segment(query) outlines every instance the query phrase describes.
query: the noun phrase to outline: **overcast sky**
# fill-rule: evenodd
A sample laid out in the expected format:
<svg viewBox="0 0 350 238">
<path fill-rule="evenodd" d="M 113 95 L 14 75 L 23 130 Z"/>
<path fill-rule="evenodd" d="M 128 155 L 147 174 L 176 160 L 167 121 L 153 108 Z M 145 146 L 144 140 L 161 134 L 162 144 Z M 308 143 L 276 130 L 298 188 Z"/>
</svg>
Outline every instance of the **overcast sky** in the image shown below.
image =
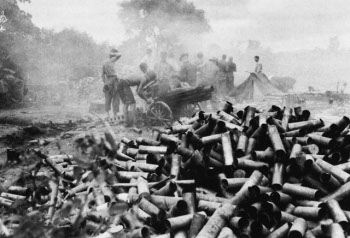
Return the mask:
<svg viewBox="0 0 350 238">
<path fill-rule="evenodd" d="M 329 37 L 338 36 L 342 47 L 350 48 L 350 1 L 346 0 L 222 0 L 193 0 L 196 6 L 204 10 L 211 26 L 212 31 L 208 39 L 217 41 L 218 44 L 226 45 L 231 42 L 237 43 L 251 39 L 260 40 L 262 44 L 276 51 L 287 50 L 308 49 L 318 47 L 327 48 Z M 41 0 L 32 0 L 31 4 L 21 4 L 22 9 L 32 14 L 34 23 L 41 27 L 51 28 L 59 30 L 70 27 L 86 32 L 99 42 L 106 41 L 115 45 L 119 44 L 122 40 L 127 39 L 122 23 L 117 14 L 121 0 L 61 0 L 57 1 Z"/>
</svg>

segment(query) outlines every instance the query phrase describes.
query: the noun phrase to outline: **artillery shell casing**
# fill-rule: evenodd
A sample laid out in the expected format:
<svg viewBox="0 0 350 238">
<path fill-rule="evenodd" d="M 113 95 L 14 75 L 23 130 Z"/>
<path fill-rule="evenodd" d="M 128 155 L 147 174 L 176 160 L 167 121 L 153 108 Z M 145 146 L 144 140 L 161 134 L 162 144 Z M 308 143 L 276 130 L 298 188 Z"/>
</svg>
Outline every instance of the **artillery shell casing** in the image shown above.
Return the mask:
<svg viewBox="0 0 350 238">
<path fill-rule="evenodd" d="M 341 225 L 337 223 L 334 223 L 328 226 L 328 232 L 330 236 L 328 237 L 335 238 L 344 238 L 346 237 L 345 234 L 344 230 Z"/>
<path fill-rule="evenodd" d="M 68 194 L 71 196 L 79 192 L 81 192 L 87 190 L 90 185 L 90 183 L 82 183 L 80 184 L 68 191 Z"/>
<path fill-rule="evenodd" d="M 156 140 L 146 138 L 140 137 L 139 136 L 136 140 L 136 141 L 139 145 L 143 145 L 158 146 L 162 143 L 161 142 Z"/>
<path fill-rule="evenodd" d="M 221 141 L 222 134 L 215 134 L 207 136 L 201 138 L 201 139 L 203 143 L 203 145 L 208 145 L 216 143 Z"/>
<path fill-rule="evenodd" d="M 256 108 L 248 106 L 244 109 L 244 117 L 245 117 L 244 119 L 243 126 L 247 128 L 250 126 L 250 121 L 255 117 L 256 109 Z"/>
<path fill-rule="evenodd" d="M 300 144 L 301 145 L 308 145 L 312 143 L 313 143 L 312 139 L 308 137 L 295 137 L 296 143 Z"/>
<path fill-rule="evenodd" d="M 198 210 L 203 211 L 210 215 L 214 213 L 220 206 L 221 208 L 221 203 L 208 201 L 203 200 L 199 200 L 198 205 Z"/>
<path fill-rule="evenodd" d="M 217 209 L 204 226 L 199 233 L 198 232 L 197 238 L 217 237 L 221 230 L 225 225 L 227 220 L 233 215 L 234 211 L 234 206 L 226 204 L 224 204 L 219 208 Z"/>
<path fill-rule="evenodd" d="M 152 136 L 151 136 L 153 140 L 158 141 L 159 140 L 160 132 L 160 131 L 156 129 L 152 129 Z"/>
<path fill-rule="evenodd" d="M 343 117 L 343 118 L 335 124 L 338 126 L 338 131 L 341 132 L 350 124 L 350 119 L 348 117 L 344 116 Z"/>
<path fill-rule="evenodd" d="M 238 158 L 244 156 L 246 154 L 246 150 L 248 143 L 248 138 L 245 133 L 241 133 L 241 135 L 239 137 L 238 144 L 237 142 L 237 147 L 235 153 L 236 157 Z"/>
<path fill-rule="evenodd" d="M 244 169 L 258 170 L 262 172 L 263 174 L 267 174 L 268 170 L 269 170 L 269 166 L 268 164 L 263 162 L 250 160 L 246 159 L 242 159 L 239 158 L 237 159 L 238 163 L 237 168 Z"/>
<path fill-rule="evenodd" d="M 294 144 L 291 151 L 289 159 L 290 159 L 292 163 L 295 163 L 296 158 L 299 156 L 302 150 L 302 148 L 300 144 Z"/>
<path fill-rule="evenodd" d="M 322 207 L 322 208 L 326 206 L 326 204 L 322 202 L 315 201 L 309 200 L 294 200 L 294 204 L 298 206 L 315 207 Z"/>
<path fill-rule="evenodd" d="M 235 205 L 239 205 L 244 202 L 247 197 L 248 195 L 249 197 L 248 191 L 249 193 L 248 188 L 254 185 L 256 185 L 260 184 L 263 177 L 262 173 L 256 170 L 251 174 L 251 175 L 244 185 L 242 187 L 236 194 L 231 200 L 230 198 L 230 203 Z"/>
<path fill-rule="evenodd" d="M 288 238 L 293 238 L 300 237 L 300 238 L 304 237 L 305 234 L 308 227 L 307 228 L 307 223 L 304 219 L 300 218 L 297 218 L 293 223 L 288 234 Z"/>
<path fill-rule="evenodd" d="M 280 221 L 283 222 L 294 222 L 298 217 L 295 216 L 290 214 L 290 213 L 282 211 L 281 213 L 281 217 Z"/>
<path fill-rule="evenodd" d="M 193 126 L 189 124 L 187 125 L 178 125 L 170 127 L 170 129 L 172 133 L 173 134 L 184 133 L 188 131 L 188 130 Z"/>
<path fill-rule="evenodd" d="M 332 148 L 336 145 L 336 141 L 331 138 L 324 137 L 316 134 L 308 134 L 308 138 L 309 137 L 318 145 L 330 148 Z"/>
<path fill-rule="evenodd" d="M 141 196 L 149 197 L 150 195 L 149 187 L 148 185 L 148 181 L 144 178 L 142 177 L 138 177 L 137 180 L 137 184 L 138 194 Z"/>
<path fill-rule="evenodd" d="M 305 136 L 307 132 L 306 129 L 302 128 L 300 129 L 288 131 L 282 134 L 286 137 L 301 137 Z"/>
<path fill-rule="evenodd" d="M 205 213 L 197 213 L 195 214 L 194 214 L 191 222 L 188 234 L 188 238 L 195 238 L 199 232 L 203 227 L 206 222 L 207 217 Z"/>
<path fill-rule="evenodd" d="M 11 207 L 11 205 L 15 202 L 6 198 L 0 197 L 0 205 L 6 206 L 7 207 Z"/>
<path fill-rule="evenodd" d="M 194 214 L 189 214 L 185 215 L 169 218 L 165 221 L 165 224 L 170 231 L 173 232 L 178 230 L 187 229 L 190 225 L 193 218 Z"/>
<path fill-rule="evenodd" d="M 267 123 L 271 125 L 275 125 L 279 133 L 285 133 L 286 131 L 287 130 L 280 125 L 282 124 L 279 124 L 275 118 L 271 117 L 270 116 L 267 120 Z"/>
<path fill-rule="evenodd" d="M 249 224 L 249 220 L 245 217 L 233 216 L 235 217 L 233 217 L 229 220 L 229 224 L 234 228 L 239 229 L 243 229 L 243 228 L 248 226 Z"/>
<path fill-rule="evenodd" d="M 26 199 L 26 196 L 19 195 L 10 193 L 2 192 L 0 195 L 1 197 L 9 199 L 15 201 L 19 200 L 21 201 Z"/>
<path fill-rule="evenodd" d="M 230 228 L 226 227 L 223 227 L 218 236 L 218 238 L 237 238 L 237 237 Z"/>
<path fill-rule="evenodd" d="M 143 154 L 137 153 L 134 157 L 136 161 L 147 161 L 152 154 Z"/>
<path fill-rule="evenodd" d="M 149 238 L 150 236 L 150 232 L 148 228 L 144 226 L 145 227 L 143 227 L 130 231 L 129 236 L 131 238 Z"/>
<path fill-rule="evenodd" d="M 333 199 L 331 199 L 326 202 L 326 204 L 328 209 L 334 222 L 339 223 L 342 227 L 343 229 L 347 230 L 349 226 L 349 223 L 347 218 L 344 212 L 337 201 Z"/>
<path fill-rule="evenodd" d="M 184 200 L 183 198 L 179 197 L 164 196 L 156 195 L 151 195 L 150 200 L 151 203 L 156 205 L 159 208 L 165 210 L 169 210 L 171 206 L 172 207 L 180 200 Z M 189 206 L 188 202 L 187 203 Z"/>
<path fill-rule="evenodd" d="M 321 174 L 320 178 L 319 178 L 321 182 L 326 187 L 331 191 L 333 191 L 341 186 L 341 183 L 335 178 L 330 174 L 328 173 L 324 173 L 322 174 Z"/>
<path fill-rule="evenodd" d="M 179 176 L 180 172 L 180 169 L 181 159 L 180 155 L 176 154 L 174 154 L 171 158 L 171 165 L 170 176 L 175 179 L 177 180 Z"/>
<path fill-rule="evenodd" d="M 282 123 L 281 124 L 282 128 L 284 128 L 284 130 L 287 130 L 288 128 L 289 121 L 292 115 L 292 109 L 287 107 L 285 107 L 284 110 L 282 119 Z"/>
<path fill-rule="evenodd" d="M 277 157 L 279 160 L 283 160 L 286 154 L 286 152 L 283 145 L 282 141 L 278 132 L 276 128 L 276 126 L 272 125 L 268 125 L 268 131 L 269 137 L 273 146 L 273 148 Z"/>
<path fill-rule="evenodd" d="M 350 162 L 345 162 L 347 163 L 344 163 L 336 165 L 334 166 L 346 172 L 350 172 Z"/>
<path fill-rule="evenodd" d="M 169 214 L 173 217 L 178 217 L 176 216 L 186 215 L 187 213 L 188 207 L 186 201 L 182 200 L 179 200 L 171 209 L 170 207 Z"/>
<path fill-rule="evenodd" d="M 312 120 L 304 121 L 300 122 L 290 123 L 288 125 L 288 129 L 291 130 L 295 130 L 303 128 L 309 129 L 312 128 L 316 128 L 324 126 L 324 122 L 320 119 L 314 119 Z"/>
<path fill-rule="evenodd" d="M 196 149 L 200 149 L 204 146 L 202 141 L 199 136 L 198 136 L 191 131 L 188 131 L 187 134 L 188 140 L 189 138 L 190 145 Z"/>
<path fill-rule="evenodd" d="M 315 144 L 310 144 L 302 146 L 302 151 L 308 154 L 313 154 L 317 155 L 320 151 L 318 146 Z"/>
<path fill-rule="evenodd" d="M 209 194 L 200 193 L 196 193 L 196 199 L 197 201 L 201 200 L 214 202 L 221 203 L 228 202 L 229 200 L 225 198 L 219 197 Z"/>
<path fill-rule="evenodd" d="M 264 151 L 254 151 L 253 153 L 255 154 L 256 160 L 269 163 L 273 161 L 274 157 L 274 150 L 270 147 L 269 147 Z"/>
<path fill-rule="evenodd" d="M 153 216 L 160 220 L 164 219 L 165 215 L 166 215 L 164 210 L 160 209 L 152 203 L 146 199 L 144 198 L 142 198 L 139 202 L 138 204 L 141 209 L 152 216 Z"/>
<path fill-rule="evenodd" d="M 175 238 L 187 238 L 187 231 L 185 230 L 179 230 L 175 232 L 174 237 Z"/>
<path fill-rule="evenodd" d="M 154 191 L 153 195 L 170 196 L 173 195 L 176 191 L 177 190 L 177 186 L 175 182 L 171 181 L 169 181 L 166 185 L 159 189 L 155 192 Z"/>
<path fill-rule="evenodd" d="M 272 181 L 271 186 L 276 190 L 280 190 L 282 188 L 284 175 L 285 173 L 285 165 L 281 163 L 275 163 L 274 166 L 273 170 Z"/>
<path fill-rule="evenodd" d="M 216 125 L 213 130 L 212 135 L 216 134 L 220 134 L 226 132 L 227 132 L 227 128 L 226 127 L 225 122 L 218 120 L 216 124 Z M 232 123 L 239 125 L 239 122 L 238 124 L 235 122 Z"/>
<path fill-rule="evenodd" d="M 279 191 L 275 191 L 271 193 L 270 196 L 271 201 L 276 204 L 287 204 L 292 202 L 293 200 L 293 198 L 287 194 L 283 193 Z"/>
<path fill-rule="evenodd" d="M 315 179 L 309 175 L 305 175 L 302 180 L 305 184 L 306 185 L 312 188 L 314 188 L 320 191 L 321 195 L 325 195 L 330 193 L 330 191 L 318 180 L 320 179 Z"/>
<path fill-rule="evenodd" d="M 222 136 L 222 142 L 224 157 L 224 165 L 227 166 L 237 167 L 237 159 L 235 159 L 233 155 L 233 151 L 231 142 L 231 138 L 230 133 L 224 133 Z"/>
<path fill-rule="evenodd" d="M 15 186 L 11 186 L 8 188 L 8 192 L 14 194 L 24 195 L 28 195 L 30 193 L 30 189 L 26 187 Z"/>
<path fill-rule="evenodd" d="M 292 224 L 291 222 L 289 222 L 285 223 L 285 224 L 281 226 L 277 229 L 272 232 L 267 236 L 265 237 L 268 238 L 282 238 L 286 237 L 286 236 L 288 233 Z"/>
<path fill-rule="evenodd" d="M 188 213 L 190 214 L 194 214 L 196 211 L 196 192 L 192 189 L 184 189 L 182 193 L 182 198 L 183 196 L 184 201 L 186 201 L 188 206 Z"/>
<path fill-rule="evenodd" d="M 249 138 L 246 150 L 246 154 L 245 152 L 246 155 L 250 154 L 254 151 L 257 141 L 255 138 Z"/>
<path fill-rule="evenodd" d="M 223 111 L 218 111 L 217 114 L 219 117 L 221 119 L 228 122 L 233 123 L 238 125 L 240 124 L 237 124 L 237 123 L 239 119 L 230 114 L 227 113 Z"/>
<path fill-rule="evenodd" d="M 139 148 L 139 153 L 144 154 L 150 153 L 161 154 L 166 154 L 168 150 L 168 147 L 164 146 L 148 146 L 140 145 Z"/>
<path fill-rule="evenodd" d="M 323 160 L 318 159 L 317 161 L 316 159 L 316 164 L 317 164 L 326 172 L 332 175 L 341 182 L 344 183 L 346 183 L 350 181 L 350 174 L 349 174 L 338 168 L 337 167 L 330 164 Z"/>
<path fill-rule="evenodd" d="M 126 153 L 125 151 L 126 155 L 127 155 L 134 158 L 138 153 L 138 149 L 136 148 L 127 148 Z"/>
<path fill-rule="evenodd" d="M 236 124 L 221 120 L 218 120 L 218 122 L 221 121 L 225 123 L 225 127 L 229 130 L 233 130 L 237 129 L 239 131 L 243 131 L 243 127 L 238 125 L 236 125 Z"/>
<path fill-rule="evenodd" d="M 237 189 L 241 188 L 248 179 L 249 178 L 230 178 L 228 179 L 223 179 L 221 182 L 222 187 L 226 189 Z"/>
<path fill-rule="evenodd" d="M 319 190 L 306 187 L 288 183 L 285 183 L 282 187 L 282 192 L 283 192 L 290 195 L 297 196 L 298 196 L 309 199 L 317 200 L 319 199 L 321 195 Z"/>
<path fill-rule="evenodd" d="M 325 216 L 326 212 L 326 210 L 322 208 L 316 207 L 310 207 L 300 206 L 296 206 L 292 214 L 298 217 L 301 217 L 305 219 L 317 220 L 322 218 Z"/>
<path fill-rule="evenodd" d="M 122 171 L 118 171 L 117 175 L 118 179 L 120 179 L 122 181 L 129 181 L 133 178 L 137 179 L 137 178 L 142 176 L 143 177 L 147 178 L 148 174 L 149 173 L 143 172 L 138 172 Z"/>
</svg>

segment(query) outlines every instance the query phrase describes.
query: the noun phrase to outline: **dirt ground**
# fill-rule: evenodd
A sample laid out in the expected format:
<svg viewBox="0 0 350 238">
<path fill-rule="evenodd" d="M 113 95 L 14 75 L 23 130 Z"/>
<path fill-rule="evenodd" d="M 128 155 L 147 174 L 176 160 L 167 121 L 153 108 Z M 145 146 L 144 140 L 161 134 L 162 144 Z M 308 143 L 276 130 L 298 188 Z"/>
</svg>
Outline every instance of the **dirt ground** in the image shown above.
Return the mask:
<svg viewBox="0 0 350 238">
<path fill-rule="evenodd" d="M 103 133 L 106 127 L 102 120 L 95 116 L 88 113 L 88 104 L 81 106 L 48 106 L 39 108 L 35 107 L 0 111 L 0 184 L 5 188 L 16 182 L 27 168 L 35 162 L 22 157 L 19 164 L 15 161 L 7 161 L 7 149 L 11 148 L 16 149 L 20 154 L 25 154 L 31 149 L 39 149 L 44 153 L 49 155 L 66 154 L 75 154 L 74 140 L 80 135 L 94 131 Z M 130 128 L 125 128 L 121 121 L 113 121 L 109 124 L 120 142 L 122 137 L 133 139 L 141 135 Z M 39 133 L 29 132 L 25 129 L 33 125 L 40 129 Z M 36 143 L 28 144 L 32 140 L 48 140 L 50 143 L 44 145 Z M 142 136 L 148 136 L 150 129 L 142 128 Z M 103 114 L 98 116 L 104 117 Z"/>
<path fill-rule="evenodd" d="M 20 164 L 14 161 L 7 161 L 7 149 L 12 147 L 24 155 L 30 149 L 35 148 L 39 149 L 44 153 L 49 155 L 62 154 L 75 154 L 74 140 L 77 136 L 94 131 L 102 133 L 106 128 L 104 123 L 97 117 L 88 112 L 88 104 L 80 105 L 33 107 L 18 109 L 0 111 L 0 183 L 5 188 L 16 182 L 20 177 L 33 162 L 22 158 Z M 312 118 L 321 118 L 326 122 L 333 122 L 339 120 L 343 115 L 347 115 L 350 109 L 347 103 L 345 107 L 335 106 L 329 106 L 326 102 L 308 101 L 302 107 L 311 111 Z M 125 128 L 120 121 L 115 121 L 110 123 L 113 130 L 119 140 L 124 137 L 131 139 L 135 139 L 140 135 L 131 128 Z M 268 108 L 273 104 L 281 106 L 281 101 L 273 101 L 265 102 L 249 103 L 249 105 L 262 109 Z M 38 139 L 51 141 L 47 145 L 33 144 L 29 144 L 29 141 Z M 40 133 L 36 133 L 27 132 L 25 128 L 29 127 L 35 125 L 40 129 Z M 149 137 L 151 133 L 150 128 L 141 128 L 143 137 Z M 236 107 L 243 108 L 248 104 L 237 104 Z M 224 104 L 224 99 L 222 99 L 220 104 Z"/>
</svg>

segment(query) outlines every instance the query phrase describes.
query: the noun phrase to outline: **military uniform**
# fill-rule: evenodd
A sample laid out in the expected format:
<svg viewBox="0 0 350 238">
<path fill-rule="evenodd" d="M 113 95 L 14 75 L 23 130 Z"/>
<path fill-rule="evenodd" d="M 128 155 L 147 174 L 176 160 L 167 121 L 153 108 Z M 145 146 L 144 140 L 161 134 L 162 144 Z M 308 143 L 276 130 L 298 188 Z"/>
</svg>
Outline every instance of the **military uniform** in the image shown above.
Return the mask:
<svg viewBox="0 0 350 238">
<path fill-rule="evenodd" d="M 189 84 L 190 86 L 195 87 L 196 87 L 197 83 L 197 71 L 195 66 L 190 63 L 191 62 L 185 61 L 187 62 L 183 62 L 183 63 L 180 70 L 180 80 Z"/>
<path fill-rule="evenodd" d="M 237 68 L 235 63 L 231 61 L 230 60 L 227 64 L 227 72 L 228 76 L 226 84 L 227 90 L 229 93 L 234 87 L 234 72 L 236 72 Z"/>
<path fill-rule="evenodd" d="M 105 111 L 108 112 L 111 110 L 111 103 L 112 105 L 114 114 L 115 114 L 120 111 L 119 110 L 120 101 L 118 93 L 118 79 L 115 68 L 114 67 L 114 63 L 110 61 L 106 61 L 108 62 L 105 62 L 102 68 L 102 77 L 104 84 L 103 91 L 105 95 Z"/>
</svg>

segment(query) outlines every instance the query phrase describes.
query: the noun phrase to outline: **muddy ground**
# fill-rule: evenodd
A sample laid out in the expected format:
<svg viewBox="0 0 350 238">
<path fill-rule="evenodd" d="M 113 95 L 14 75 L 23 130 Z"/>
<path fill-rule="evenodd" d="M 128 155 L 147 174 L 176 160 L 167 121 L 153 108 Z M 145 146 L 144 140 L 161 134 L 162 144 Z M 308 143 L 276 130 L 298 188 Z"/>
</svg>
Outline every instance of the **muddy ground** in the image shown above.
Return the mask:
<svg viewBox="0 0 350 238">
<path fill-rule="evenodd" d="M 75 154 L 74 140 L 80 135 L 94 131 L 103 132 L 106 128 L 105 124 L 98 116 L 104 117 L 104 115 L 93 115 L 88 112 L 89 104 L 80 104 L 82 105 L 50 106 L 34 106 L 27 108 L 4 110 L 0 111 L 0 183 L 5 188 L 16 182 L 21 176 L 35 162 L 22 156 L 20 161 L 7 161 L 7 148 L 15 148 L 19 153 L 24 154 L 30 149 L 35 148 L 39 149 L 44 153 L 49 155 L 62 154 Z M 324 101 L 308 101 L 302 107 L 311 111 L 312 118 L 321 118 L 328 122 L 338 121 L 343 115 L 347 115 L 350 110 L 349 103 L 342 106 L 335 105 L 331 106 Z M 112 121 L 111 127 L 119 140 L 123 137 L 134 139 L 140 135 L 131 128 L 126 128 L 121 121 Z M 273 104 L 283 106 L 279 101 L 248 103 L 262 109 L 267 108 Z M 142 136 L 149 137 L 151 133 L 150 128 L 143 127 L 142 129 Z M 28 144 L 32 140 L 42 140 L 41 143 Z M 25 128 L 35 126 L 36 131 L 29 131 Z M 236 107 L 243 108 L 248 104 L 244 103 L 242 104 L 237 104 Z M 47 141 L 43 146 L 43 140 Z M 220 103 L 223 104 L 224 100 Z"/>
</svg>

